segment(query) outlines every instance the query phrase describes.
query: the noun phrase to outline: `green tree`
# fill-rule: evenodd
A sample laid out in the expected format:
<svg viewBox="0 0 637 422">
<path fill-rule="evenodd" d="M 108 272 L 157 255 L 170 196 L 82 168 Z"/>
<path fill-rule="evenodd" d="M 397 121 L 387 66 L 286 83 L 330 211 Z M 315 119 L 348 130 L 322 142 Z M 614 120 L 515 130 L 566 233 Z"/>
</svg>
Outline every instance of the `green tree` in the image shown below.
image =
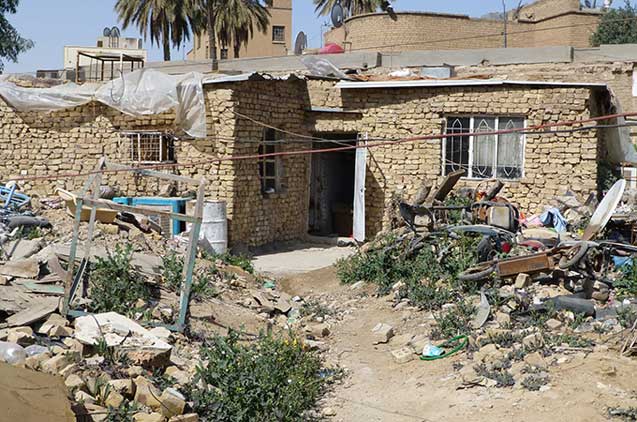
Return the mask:
<svg viewBox="0 0 637 422">
<path fill-rule="evenodd" d="M 171 61 L 171 45 L 179 49 L 185 41 L 190 40 L 192 32 L 191 28 L 193 24 L 192 5 L 193 0 L 117 0 L 115 10 L 125 29 L 132 24 L 136 26 L 145 39 L 150 35 L 151 44 L 161 45 L 163 49 L 164 61 Z"/>
<path fill-rule="evenodd" d="M 194 24 L 194 32 L 198 34 L 207 33 L 209 41 L 209 55 L 212 60 L 212 70 L 218 70 L 217 39 L 228 45 L 231 39 L 236 53 L 251 37 L 255 26 L 261 31 L 265 31 L 269 24 L 269 12 L 266 7 L 272 5 L 272 0 L 195 0 L 194 9 L 189 12 Z"/>
<path fill-rule="evenodd" d="M 616 44 L 637 43 L 637 9 L 631 4 L 629 0 L 626 0 L 624 7 L 608 10 L 602 17 L 596 31 L 591 37 L 591 43 L 594 47 L 603 44 Z"/>
<path fill-rule="evenodd" d="M 358 15 L 359 14 L 376 12 L 380 9 L 386 9 L 389 5 L 387 0 L 340 0 L 341 5 L 348 16 Z M 338 0 L 313 0 L 316 7 L 315 11 L 320 15 L 329 15 L 333 6 Z"/>
<path fill-rule="evenodd" d="M 17 62 L 18 55 L 32 48 L 34 44 L 31 40 L 26 39 L 20 36 L 16 29 L 10 24 L 6 17 L 7 14 L 15 14 L 20 0 L 0 0 L 0 59 L 5 59 L 11 60 L 13 62 Z M 4 63 L 0 60 L 0 73 L 4 68 Z"/>
</svg>

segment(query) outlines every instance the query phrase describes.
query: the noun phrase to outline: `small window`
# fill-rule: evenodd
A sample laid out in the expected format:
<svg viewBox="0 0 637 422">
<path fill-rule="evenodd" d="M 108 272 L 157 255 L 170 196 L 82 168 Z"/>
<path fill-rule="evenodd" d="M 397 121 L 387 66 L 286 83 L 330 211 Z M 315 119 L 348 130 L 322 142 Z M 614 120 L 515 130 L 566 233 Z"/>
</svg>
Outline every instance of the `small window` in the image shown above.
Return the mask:
<svg viewBox="0 0 637 422">
<path fill-rule="evenodd" d="M 480 179 L 500 178 L 505 179 L 518 179 L 523 177 L 523 165 L 525 138 L 523 133 L 515 132 L 504 134 L 492 134 L 496 131 L 524 128 L 524 119 L 517 117 L 503 117 L 477 116 L 473 117 L 451 117 L 447 118 L 446 134 L 451 135 L 443 139 L 443 167 L 445 175 L 463 169 L 465 177 Z M 477 135 L 470 136 L 466 133 L 474 133 Z"/>
<path fill-rule="evenodd" d="M 102 48 L 103 46 L 103 42 L 102 40 L 98 40 L 97 42 L 97 46 L 98 48 Z"/>
<path fill-rule="evenodd" d="M 275 42 L 285 42 L 285 26 L 273 26 L 272 33 L 272 41 Z"/>
<path fill-rule="evenodd" d="M 226 48 L 222 48 L 220 52 L 220 58 L 221 60 L 225 60 L 228 59 L 228 49 Z"/>
<path fill-rule="evenodd" d="M 159 132 L 127 132 L 123 134 L 130 140 L 131 161 L 135 162 L 146 163 L 171 162 L 174 161 L 174 139 L 172 135 Z"/>
<path fill-rule="evenodd" d="M 267 156 L 261 158 L 259 162 L 259 175 L 261 183 L 261 189 L 264 194 L 269 194 L 274 193 L 280 190 L 280 184 L 279 180 L 280 176 L 280 161 L 278 156 Z M 276 130 L 268 128 L 264 132 L 262 143 L 259 145 L 258 154 L 261 155 L 274 154 L 279 152 L 279 146 L 276 139 Z"/>
</svg>

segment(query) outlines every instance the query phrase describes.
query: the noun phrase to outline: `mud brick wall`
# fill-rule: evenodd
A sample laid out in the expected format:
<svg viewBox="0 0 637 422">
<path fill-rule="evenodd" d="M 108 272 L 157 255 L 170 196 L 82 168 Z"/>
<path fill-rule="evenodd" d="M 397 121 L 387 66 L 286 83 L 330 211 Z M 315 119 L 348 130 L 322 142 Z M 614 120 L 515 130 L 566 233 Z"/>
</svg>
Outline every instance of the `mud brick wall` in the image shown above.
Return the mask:
<svg viewBox="0 0 637 422">
<path fill-rule="evenodd" d="M 563 120 L 585 119 L 590 117 L 589 105 L 592 93 L 588 88 L 521 87 L 506 87 L 367 89 L 339 90 L 344 109 L 361 111 L 360 119 L 351 121 L 324 114 L 315 116 L 307 122 L 316 130 L 341 132 L 346 127 L 360 133 L 367 133 L 370 138 L 394 139 L 404 137 L 439 134 L 443 131 L 445 116 L 468 116 L 493 115 L 526 117 L 528 127 Z M 598 134 L 594 131 L 565 134 L 526 135 L 524 177 L 515 181 L 507 181 L 503 194 L 528 213 L 541 211 L 544 204 L 557 195 L 563 194 L 569 189 L 583 196 L 596 191 Z M 388 213 L 392 194 L 396 193 L 409 199 L 415 194 L 423 177 L 434 183 L 441 180 L 442 145 L 440 140 L 427 140 L 369 149 L 366 183 L 366 225 L 369 236 L 389 227 Z M 476 186 L 479 181 L 463 180 L 459 186 Z"/>
</svg>

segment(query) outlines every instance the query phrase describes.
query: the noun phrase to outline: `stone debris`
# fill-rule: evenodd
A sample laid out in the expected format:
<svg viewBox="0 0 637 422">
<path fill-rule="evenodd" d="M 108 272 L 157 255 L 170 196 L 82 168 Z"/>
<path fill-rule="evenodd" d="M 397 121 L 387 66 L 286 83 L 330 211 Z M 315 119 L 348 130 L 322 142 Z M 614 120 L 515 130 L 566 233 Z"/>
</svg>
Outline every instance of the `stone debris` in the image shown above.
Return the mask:
<svg viewBox="0 0 637 422">
<path fill-rule="evenodd" d="M 388 324 L 382 323 L 378 323 L 372 330 L 373 335 L 374 339 L 374 344 L 378 344 L 387 343 L 394 335 L 394 330 L 392 326 Z"/>
<path fill-rule="evenodd" d="M 391 351 L 391 353 L 394 359 L 397 363 L 402 364 L 407 363 L 411 361 L 415 358 L 414 353 L 412 349 L 408 347 L 403 347 L 403 348 Z"/>
</svg>

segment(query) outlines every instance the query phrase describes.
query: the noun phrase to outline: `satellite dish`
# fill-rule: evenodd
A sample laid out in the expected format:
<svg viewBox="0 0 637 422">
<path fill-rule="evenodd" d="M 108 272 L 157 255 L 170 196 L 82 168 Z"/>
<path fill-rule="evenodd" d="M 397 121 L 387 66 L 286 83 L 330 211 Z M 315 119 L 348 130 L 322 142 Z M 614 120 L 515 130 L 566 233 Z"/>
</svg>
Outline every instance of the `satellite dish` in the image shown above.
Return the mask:
<svg viewBox="0 0 637 422">
<path fill-rule="evenodd" d="M 339 28 L 343 25 L 344 17 L 344 10 L 341 4 L 340 0 L 337 0 L 334 4 L 332 8 L 330 13 L 332 24 L 335 28 Z"/>
<path fill-rule="evenodd" d="M 103 36 L 106 37 L 110 37 L 111 35 L 111 29 L 107 27 L 106 26 L 103 30 Z"/>
<path fill-rule="evenodd" d="M 110 32 L 110 36 L 114 38 L 119 38 L 121 34 L 120 35 L 120 31 L 118 27 L 114 26 L 111 30 Z"/>
<path fill-rule="evenodd" d="M 301 55 L 303 52 L 307 47 L 307 38 L 306 34 L 302 31 L 300 31 L 297 36 L 296 38 L 294 50 L 294 54 L 297 55 Z"/>
</svg>

